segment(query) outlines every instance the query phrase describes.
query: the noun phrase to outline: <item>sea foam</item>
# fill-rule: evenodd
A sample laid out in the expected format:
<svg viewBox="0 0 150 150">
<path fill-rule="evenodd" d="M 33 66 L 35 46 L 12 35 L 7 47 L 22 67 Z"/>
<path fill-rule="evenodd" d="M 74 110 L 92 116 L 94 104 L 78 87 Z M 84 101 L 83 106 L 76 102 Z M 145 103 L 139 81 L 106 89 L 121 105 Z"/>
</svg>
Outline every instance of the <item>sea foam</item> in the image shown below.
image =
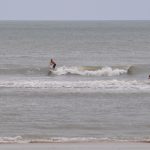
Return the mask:
<svg viewBox="0 0 150 150">
<path fill-rule="evenodd" d="M 127 70 L 123 69 L 116 68 L 114 69 L 110 67 L 104 67 L 100 68 L 92 67 L 94 68 L 80 67 L 66 67 L 65 66 L 57 68 L 57 70 L 53 71 L 53 74 L 60 75 L 72 74 L 76 75 L 89 76 L 117 76 L 122 74 L 126 74 L 127 72 Z"/>
<path fill-rule="evenodd" d="M 134 90 L 141 90 L 150 91 L 150 85 L 149 81 L 145 81 L 129 80 L 103 80 L 85 81 L 51 81 L 47 79 L 47 80 L 42 79 L 38 80 L 35 79 L 29 80 L 30 79 L 26 80 L 19 79 L 15 80 L 0 80 L 0 87 L 7 88 L 44 88 L 63 89 L 91 89 L 110 90 L 114 91 L 121 90 L 125 90 L 123 91 L 129 90 L 127 91 Z"/>
<path fill-rule="evenodd" d="M 24 138 L 20 136 L 15 136 L 17 137 L 0 137 L 0 144 L 19 144 L 36 143 L 87 143 L 104 142 L 137 142 L 135 143 L 139 142 L 148 143 L 150 142 L 150 139 L 148 138 L 135 138 L 131 139 L 119 138 L 115 137 L 113 138 L 104 137 L 106 138 L 101 138 L 85 137 L 58 137 L 44 138 L 46 139 L 42 138 Z"/>
</svg>

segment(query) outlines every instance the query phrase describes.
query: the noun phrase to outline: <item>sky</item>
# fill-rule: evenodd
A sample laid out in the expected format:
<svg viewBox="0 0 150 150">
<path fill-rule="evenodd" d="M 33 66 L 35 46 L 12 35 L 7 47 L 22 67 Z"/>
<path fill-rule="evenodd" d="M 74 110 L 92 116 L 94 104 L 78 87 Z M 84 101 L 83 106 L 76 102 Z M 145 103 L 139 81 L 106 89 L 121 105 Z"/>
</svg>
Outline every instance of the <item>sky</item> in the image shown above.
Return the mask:
<svg viewBox="0 0 150 150">
<path fill-rule="evenodd" d="M 150 0 L 0 0 L 0 20 L 150 20 Z"/>
</svg>

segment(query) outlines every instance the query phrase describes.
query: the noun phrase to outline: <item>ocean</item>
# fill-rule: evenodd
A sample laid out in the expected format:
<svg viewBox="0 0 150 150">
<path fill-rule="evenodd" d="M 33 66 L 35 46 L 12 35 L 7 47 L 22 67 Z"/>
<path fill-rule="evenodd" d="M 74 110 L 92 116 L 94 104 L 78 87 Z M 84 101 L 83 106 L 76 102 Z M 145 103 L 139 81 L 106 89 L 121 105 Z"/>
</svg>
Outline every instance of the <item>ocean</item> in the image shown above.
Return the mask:
<svg viewBox="0 0 150 150">
<path fill-rule="evenodd" d="M 148 77 L 150 73 L 150 21 L 0 21 L 0 143 L 63 143 L 78 142 L 125 141 L 146 142 L 150 141 L 150 81 Z M 49 62 L 52 57 L 56 63 L 56 69 L 49 73 Z"/>
</svg>

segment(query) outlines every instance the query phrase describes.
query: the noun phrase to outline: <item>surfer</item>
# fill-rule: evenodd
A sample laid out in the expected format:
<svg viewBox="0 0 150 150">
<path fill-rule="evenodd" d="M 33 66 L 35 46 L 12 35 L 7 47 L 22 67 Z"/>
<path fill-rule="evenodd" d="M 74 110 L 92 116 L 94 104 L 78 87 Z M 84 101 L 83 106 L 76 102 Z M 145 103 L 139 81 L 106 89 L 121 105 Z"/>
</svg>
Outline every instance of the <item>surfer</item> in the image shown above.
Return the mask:
<svg viewBox="0 0 150 150">
<path fill-rule="evenodd" d="M 56 65 L 55 61 L 52 59 L 50 61 L 50 65 L 53 65 L 53 67 L 51 68 L 55 69 Z"/>
</svg>

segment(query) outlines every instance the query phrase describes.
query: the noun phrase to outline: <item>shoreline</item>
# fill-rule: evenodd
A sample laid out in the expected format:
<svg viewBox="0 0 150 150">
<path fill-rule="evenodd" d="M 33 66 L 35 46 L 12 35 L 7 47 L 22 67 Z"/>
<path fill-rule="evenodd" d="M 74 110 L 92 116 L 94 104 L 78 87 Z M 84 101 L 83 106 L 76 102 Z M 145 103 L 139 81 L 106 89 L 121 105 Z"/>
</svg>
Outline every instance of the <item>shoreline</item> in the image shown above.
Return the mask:
<svg viewBox="0 0 150 150">
<path fill-rule="evenodd" d="M 23 150 L 55 150 L 66 150 L 70 149 L 77 150 L 96 150 L 102 149 L 103 150 L 110 150 L 114 149 L 125 150 L 149 150 L 150 148 L 150 143 L 144 143 L 126 142 L 118 142 L 114 143 L 110 142 L 106 143 L 106 142 L 99 143 L 95 142 L 97 143 L 37 143 L 19 144 L 0 144 L 0 149 L 4 150 L 8 150 L 13 149 L 18 150 L 22 149 Z"/>
</svg>

